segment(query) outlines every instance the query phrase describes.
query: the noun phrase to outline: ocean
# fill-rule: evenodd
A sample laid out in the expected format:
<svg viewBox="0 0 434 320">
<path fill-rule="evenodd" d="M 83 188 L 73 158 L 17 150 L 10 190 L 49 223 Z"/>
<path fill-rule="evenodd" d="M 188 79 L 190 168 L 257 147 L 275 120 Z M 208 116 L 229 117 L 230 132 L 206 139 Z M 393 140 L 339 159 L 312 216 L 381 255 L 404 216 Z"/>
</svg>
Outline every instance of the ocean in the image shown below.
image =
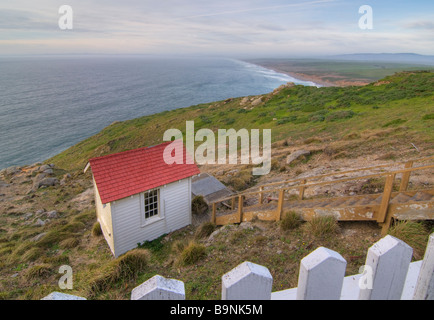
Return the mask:
<svg viewBox="0 0 434 320">
<path fill-rule="evenodd" d="M 113 122 L 125 120 L 193 105 L 243 96 L 264 94 L 289 81 L 304 85 L 316 85 L 311 82 L 298 80 L 286 75 L 245 62 L 231 59 L 205 58 L 161 58 L 138 56 L 24 56 L 22 57 L 0 57 L 0 169 L 14 165 L 24 165 L 42 161 L 97 133 Z"/>
</svg>

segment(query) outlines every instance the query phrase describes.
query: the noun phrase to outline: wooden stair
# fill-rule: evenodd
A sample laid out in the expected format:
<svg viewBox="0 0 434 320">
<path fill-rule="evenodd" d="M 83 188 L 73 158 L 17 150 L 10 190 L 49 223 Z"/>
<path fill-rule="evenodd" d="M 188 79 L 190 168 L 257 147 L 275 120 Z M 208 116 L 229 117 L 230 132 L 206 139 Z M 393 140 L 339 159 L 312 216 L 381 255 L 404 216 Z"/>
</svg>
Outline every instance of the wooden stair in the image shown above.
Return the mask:
<svg viewBox="0 0 434 320">
<path fill-rule="evenodd" d="M 328 181 L 322 181 L 311 183 L 307 183 L 308 178 L 284 181 L 281 182 L 284 187 L 274 188 L 276 183 L 261 186 L 258 191 L 241 193 L 228 198 L 219 200 L 213 203 L 213 211 L 211 220 L 218 225 L 248 221 L 254 219 L 278 221 L 284 212 L 293 211 L 299 214 L 304 220 L 308 221 L 316 216 L 332 215 L 339 221 L 376 221 L 383 227 L 382 234 L 386 233 L 392 218 L 400 220 L 429 220 L 434 219 L 434 188 L 407 191 L 411 172 L 425 170 L 424 174 L 427 170 L 430 174 L 434 165 L 426 165 L 418 167 L 413 167 L 414 162 L 434 159 L 434 156 L 427 158 L 405 162 L 404 169 L 392 171 L 385 171 L 384 166 L 380 166 L 351 170 L 343 173 L 363 171 L 381 167 L 382 171 L 378 173 Z M 361 179 L 372 178 L 385 177 L 384 191 L 380 194 L 364 194 L 351 196 L 304 198 L 304 192 L 308 187 L 323 185 L 332 185 L 340 182 Z M 298 199 L 294 200 L 294 196 L 286 198 L 286 194 L 291 188 L 299 191 Z M 396 175 L 401 175 L 399 191 L 393 192 Z M 332 175 L 328 174 L 309 178 L 317 180 Z M 268 196 L 264 198 L 264 194 L 275 194 L 279 193 L 279 197 Z M 217 206 L 220 202 L 224 205 Z"/>
</svg>

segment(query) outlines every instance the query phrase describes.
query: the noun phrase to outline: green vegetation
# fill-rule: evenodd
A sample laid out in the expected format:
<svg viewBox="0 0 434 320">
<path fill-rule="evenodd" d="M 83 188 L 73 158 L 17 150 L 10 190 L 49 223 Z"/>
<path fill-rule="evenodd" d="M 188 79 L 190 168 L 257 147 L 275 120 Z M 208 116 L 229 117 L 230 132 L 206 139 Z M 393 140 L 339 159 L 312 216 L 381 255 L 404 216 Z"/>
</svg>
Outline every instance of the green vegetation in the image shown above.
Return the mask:
<svg viewBox="0 0 434 320">
<path fill-rule="evenodd" d="M 195 196 L 192 200 L 192 204 L 191 209 L 193 214 L 201 214 L 205 213 L 208 209 L 208 205 L 202 195 L 197 195 L 199 196 Z"/>
<path fill-rule="evenodd" d="M 413 256 L 418 260 L 422 259 L 425 251 L 426 246 L 429 236 L 432 231 L 427 228 L 427 224 L 425 223 L 414 221 L 398 221 L 389 229 L 388 234 L 389 234 L 405 242 L 413 248 Z"/>
<path fill-rule="evenodd" d="M 338 229 L 338 224 L 336 219 L 332 216 L 314 216 L 308 223 L 309 229 L 312 234 L 317 237 L 320 237 L 329 236 L 336 233 Z"/>
<path fill-rule="evenodd" d="M 300 215 L 299 215 L 293 211 L 288 211 L 290 212 L 286 212 L 283 214 L 283 218 L 281 220 L 281 229 L 286 231 L 294 229 L 300 226 L 302 222 Z"/>
<path fill-rule="evenodd" d="M 354 132 L 363 137 L 350 153 L 370 152 L 375 149 L 366 147 L 376 141 L 387 140 L 398 145 L 409 140 L 420 145 L 426 145 L 434 141 L 434 133 L 432 120 L 432 101 L 434 82 L 434 72 L 424 71 L 399 73 L 385 78 L 380 81 L 364 86 L 336 87 L 307 87 L 298 85 L 283 89 L 276 94 L 264 95 L 262 105 L 245 109 L 240 107 L 241 98 L 200 105 L 161 113 L 121 122 L 114 123 L 95 135 L 72 147 L 47 161 L 67 170 L 83 170 L 89 158 L 161 143 L 165 129 L 176 128 L 185 133 L 185 122 L 195 120 L 195 131 L 203 128 L 209 128 L 213 130 L 235 128 L 258 129 L 271 128 L 273 142 L 285 139 L 307 139 L 317 136 L 327 137 L 331 141 L 339 140 L 344 136 Z M 243 176 L 228 183 L 238 190 L 246 189 L 252 183 L 248 177 Z"/>
</svg>

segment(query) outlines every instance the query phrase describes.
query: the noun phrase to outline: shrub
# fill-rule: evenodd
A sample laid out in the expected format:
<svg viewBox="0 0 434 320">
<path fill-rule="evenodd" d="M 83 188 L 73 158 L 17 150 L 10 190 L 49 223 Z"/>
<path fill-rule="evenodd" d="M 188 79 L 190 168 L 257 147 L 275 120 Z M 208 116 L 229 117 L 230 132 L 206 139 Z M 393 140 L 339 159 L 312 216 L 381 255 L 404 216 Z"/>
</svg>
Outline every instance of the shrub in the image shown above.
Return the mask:
<svg viewBox="0 0 434 320">
<path fill-rule="evenodd" d="M 39 258 L 43 254 L 43 250 L 40 248 L 34 247 L 25 252 L 21 257 L 21 260 L 24 261 L 28 262 L 29 261 L 33 261 Z"/>
<path fill-rule="evenodd" d="M 206 250 L 205 246 L 194 241 L 190 241 L 188 245 L 183 249 L 178 258 L 178 264 L 185 266 L 188 265 L 194 264 L 197 262 L 206 255 Z"/>
<path fill-rule="evenodd" d="M 192 213 L 195 214 L 201 214 L 205 213 L 208 209 L 208 205 L 204 199 L 205 198 L 201 195 L 197 195 L 199 196 L 195 196 L 192 200 Z"/>
<path fill-rule="evenodd" d="M 393 120 L 389 122 L 388 122 L 381 127 L 385 128 L 386 127 L 399 125 L 406 122 L 408 120 L 404 120 L 399 118 L 394 120 Z"/>
<path fill-rule="evenodd" d="M 99 221 L 95 222 L 92 228 L 92 232 L 91 230 L 92 235 L 97 237 L 102 235 L 103 234 L 100 223 L 98 222 Z"/>
<path fill-rule="evenodd" d="M 24 274 L 24 278 L 28 281 L 29 281 L 42 278 L 46 278 L 53 274 L 53 267 L 47 264 L 38 264 L 40 265 L 35 265 L 26 270 Z"/>
<path fill-rule="evenodd" d="M 420 259 L 423 257 L 426 245 L 428 240 L 429 234 L 422 222 L 408 221 L 398 221 L 389 229 L 388 234 L 389 234 L 405 242 L 414 249 L 414 255 L 416 259 Z"/>
<path fill-rule="evenodd" d="M 225 120 L 224 118 L 224 123 L 227 125 L 233 124 L 235 121 L 235 119 L 233 118 L 226 118 Z"/>
<path fill-rule="evenodd" d="M 337 220 L 332 216 L 314 216 L 308 223 L 310 232 L 316 237 L 320 237 L 332 234 L 337 232 L 338 228 Z"/>
<path fill-rule="evenodd" d="M 59 244 L 61 248 L 68 249 L 73 248 L 78 246 L 80 242 L 81 241 L 77 238 L 71 237 L 73 238 L 68 238 L 60 242 L 60 244 Z"/>
<path fill-rule="evenodd" d="M 427 114 L 422 117 L 422 120 L 430 120 L 434 119 L 434 113 L 430 113 L 432 114 Z"/>
<path fill-rule="evenodd" d="M 302 222 L 300 215 L 293 211 L 288 211 L 290 212 L 285 212 L 281 221 L 280 226 L 282 230 L 286 231 L 294 229 L 300 226 Z"/>
<path fill-rule="evenodd" d="M 214 223 L 210 222 L 205 222 L 197 230 L 195 235 L 196 239 L 199 239 L 207 237 L 215 230 L 216 226 Z"/>
<path fill-rule="evenodd" d="M 133 280 L 137 276 L 139 272 L 144 270 L 148 263 L 149 258 L 149 254 L 148 250 L 142 249 L 133 249 L 108 264 L 100 274 L 89 281 L 89 294 L 92 298 L 99 293 L 108 289 L 120 281 L 123 283 Z"/>
<path fill-rule="evenodd" d="M 351 110 L 343 110 L 339 111 L 336 111 L 329 114 L 326 118 L 327 121 L 334 121 L 342 119 L 347 119 L 352 118 L 355 114 L 355 112 Z"/>
</svg>

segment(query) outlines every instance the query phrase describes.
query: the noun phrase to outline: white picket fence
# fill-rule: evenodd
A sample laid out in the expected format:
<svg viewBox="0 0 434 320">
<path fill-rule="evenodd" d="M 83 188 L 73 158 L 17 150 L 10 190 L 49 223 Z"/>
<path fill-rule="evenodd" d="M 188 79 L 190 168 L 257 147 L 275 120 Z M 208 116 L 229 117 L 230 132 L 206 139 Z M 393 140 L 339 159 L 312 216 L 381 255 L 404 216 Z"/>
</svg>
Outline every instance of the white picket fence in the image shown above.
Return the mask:
<svg viewBox="0 0 434 320">
<path fill-rule="evenodd" d="M 297 288 L 290 289 L 276 292 L 272 292 L 273 277 L 266 267 L 249 262 L 244 262 L 222 276 L 222 300 L 333 300 L 404 300 L 408 299 L 425 300 L 434 300 L 434 233 L 430 235 L 423 260 L 410 263 L 413 249 L 404 242 L 389 235 L 383 238 L 369 248 L 364 268 L 361 274 L 345 277 L 346 261 L 339 253 L 321 246 L 301 260 L 298 284 Z M 165 278 L 157 274 L 131 291 L 131 300 L 182 300 L 186 299 L 183 281 Z M 84 299 L 76 296 L 54 292 L 43 299 L 49 300 L 76 299 Z"/>
</svg>

